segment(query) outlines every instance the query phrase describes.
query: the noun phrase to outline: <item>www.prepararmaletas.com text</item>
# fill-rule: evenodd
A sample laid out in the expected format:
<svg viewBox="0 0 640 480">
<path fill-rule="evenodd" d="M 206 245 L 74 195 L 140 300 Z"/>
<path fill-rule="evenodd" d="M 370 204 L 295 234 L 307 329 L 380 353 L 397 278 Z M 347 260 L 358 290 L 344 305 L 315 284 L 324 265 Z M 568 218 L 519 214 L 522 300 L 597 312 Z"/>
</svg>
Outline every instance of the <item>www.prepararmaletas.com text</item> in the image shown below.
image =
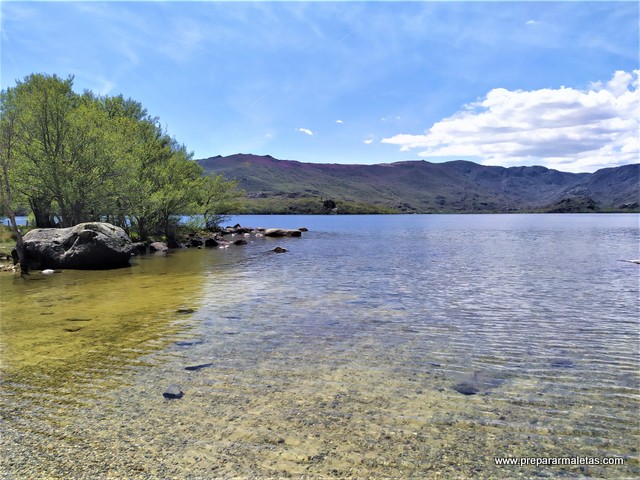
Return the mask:
<svg viewBox="0 0 640 480">
<path fill-rule="evenodd" d="M 502 465 L 527 466 L 525 465 L 540 466 L 544 465 L 549 466 L 557 465 L 560 466 L 583 466 L 606 465 L 624 465 L 625 459 L 621 457 L 494 457 L 495 464 L 499 466 Z"/>
</svg>

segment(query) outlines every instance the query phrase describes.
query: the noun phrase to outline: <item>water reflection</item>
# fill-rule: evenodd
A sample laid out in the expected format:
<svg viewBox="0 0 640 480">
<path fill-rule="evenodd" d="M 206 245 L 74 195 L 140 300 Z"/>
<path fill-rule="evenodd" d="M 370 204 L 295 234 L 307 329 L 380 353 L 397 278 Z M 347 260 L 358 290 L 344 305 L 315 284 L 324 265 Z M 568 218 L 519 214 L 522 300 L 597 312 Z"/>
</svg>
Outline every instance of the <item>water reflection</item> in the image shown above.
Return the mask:
<svg viewBox="0 0 640 480">
<path fill-rule="evenodd" d="M 95 367 L 103 363 L 110 365 L 114 358 L 132 358 L 149 350 L 154 341 L 176 317 L 176 310 L 182 306 L 198 304 L 202 297 L 202 284 L 193 280 L 194 275 L 202 275 L 205 269 L 202 259 L 187 252 L 178 272 L 172 272 L 168 265 L 169 259 L 140 259 L 130 268 L 99 272 L 67 270 L 61 273 L 45 276 L 35 272 L 28 277 L 2 276 L 2 318 L 3 366 L 15 375 L 27 368 L 54 368 L 61 373 L 66 371 L 79 373 L 82 369 L 91 365 Z M 111 360 L 101 362 L 107 356 Z"/>
<path fill-rule="evenodd" d="M 263 476 L 500 478 L 524 476 L 631 478 L 640 475 L 637 448 L 640 432 L 636 414 L 640 389 L 638 378 L 637 268 L 617 261 L 637 249 L 638 233 L 627 226 L 607 226 L 607 216 L 565 229 L 562 222 L 488 216 L 485 228 L 477 217 L 401 219 L 390 218 L 383 236 L 371 227 L 371 218 L 348 218 L 341 228 L 310 224 L 310 219 L 287 219 L 313 229 L 304 239 L 286 239 L 287 255 L 270 254 L 275 242 L 268 239 L 237 248 L 180 252 L 173 257 L 143 259 L 128 271 L 100 272 L 68 272 L 29 284 L 12 283 L 3 293 L 3 342 L 8 351 L 3 395 L 5 425 L 11 427 L 1 441 L 9 456 L 3 471 L 66 477 L 124 476 L 136 478 Z M 511 468 L 495 466 L 493 456 L 624 456 L 624 467 L 557 468 L 545 467 Z M 162 392 L 176 382 L 186 394 L 179 400 L 164 400 Z M 19 303 L 9 329 L 4 323 L 4 307 Z M 193 313 L 178 314 L 180 308 L 195 308 Z M 27 296 L 29 307 L 15 300 Z M 93 299 L 81 306 L 77 299 Z M 19 319 L 31 315 L 24 326 Z"/>
</svg>

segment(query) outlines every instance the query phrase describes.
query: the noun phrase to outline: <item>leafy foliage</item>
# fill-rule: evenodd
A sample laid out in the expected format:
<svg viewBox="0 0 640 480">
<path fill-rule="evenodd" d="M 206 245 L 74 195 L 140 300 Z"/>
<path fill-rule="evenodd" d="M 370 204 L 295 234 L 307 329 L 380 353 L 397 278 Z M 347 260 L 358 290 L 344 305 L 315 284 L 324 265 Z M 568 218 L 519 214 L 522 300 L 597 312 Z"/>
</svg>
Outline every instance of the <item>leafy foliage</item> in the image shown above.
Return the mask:
<svg viewBox="0 0 640 480">
<path fill-rule="evenodd" d="M 6 215 L 22 205 L 29 204 L 38 227 L 69 226 L 88 221 L 106 220 L 143 239 L 160 234 L 170 238 L 176 234 L 176 215 L 204 214 L 212 223 L 237 205 L 238 192 L 236 184 L 215 176 L 203 176 L 203 171 L 187 150 L 163 130 L 157 118 L 150 116 L 139 102 L 119 96 L 97 96 L 90 92 L 78 94 L 73 91 L 73 76 L 63 80 L 55 75 L 32 74 L 12 87 L 2 91 L 0 110 L 2 115 L 0 125 L 2 200 Z"/>
<path fill-rule="evenodd" d="M 202 183 L 200 203 L 204 208 L 203 215 L 205 226 L 208 230 L 217 230 L 222 222 L 229 218 L 228 213 L 233 212 L 240 212 L 242 208 L 239 200 L 238 193 L 244 193 L 237 190 L 238 183 L 234 180 L 228 181 L 221 175 L 210 174 L 202 178 Z"/>
</svg>

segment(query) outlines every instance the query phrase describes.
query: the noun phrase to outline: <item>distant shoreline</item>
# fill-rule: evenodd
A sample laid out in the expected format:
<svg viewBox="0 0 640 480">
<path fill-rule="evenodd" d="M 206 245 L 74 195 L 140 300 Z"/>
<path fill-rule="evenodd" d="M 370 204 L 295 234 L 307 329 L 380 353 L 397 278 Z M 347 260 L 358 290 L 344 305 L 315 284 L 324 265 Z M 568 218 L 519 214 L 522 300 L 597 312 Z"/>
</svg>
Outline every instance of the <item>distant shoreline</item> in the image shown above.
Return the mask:
<svg viewBox="0 0 640 480">
<path fill-rule="evenodd" d="M 559 214 L 636 214 L 640 214 L 640 209 L 627 211 L 598 211 L 576 212 L 555 212 L 539 211 L 479 212 L 472 211 L 466 212 L 441 212 L 407 213 L 339 213 L 333 214 L 311 213 L 285 213 L 281 212 L 263 213 L 248 213 L 230 214 L 234 218 L 238 217 L 257 216 L 275 216 L 279 215 L 291 217 L 296 216 L 371 216 L 379 215 L 386 216 L 437 215 L 536 215 Z M 27 226 L 28 216 L 16 216 L 17 226 Z M 5 217 L 0 219 L 3 226 L 10 226 L 9 219 Z"/>
</svg>

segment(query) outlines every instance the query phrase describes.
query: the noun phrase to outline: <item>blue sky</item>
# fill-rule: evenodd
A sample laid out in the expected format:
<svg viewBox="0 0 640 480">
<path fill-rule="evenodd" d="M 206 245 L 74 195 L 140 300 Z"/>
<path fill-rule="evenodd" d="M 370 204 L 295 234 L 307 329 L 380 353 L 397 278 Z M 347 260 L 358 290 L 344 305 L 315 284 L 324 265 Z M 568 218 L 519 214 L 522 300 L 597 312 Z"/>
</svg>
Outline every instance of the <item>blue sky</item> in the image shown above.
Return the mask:
<svg viewBox="0 0 640 480">
<path fill-rule="evenodd" d="M 197 158 L 238 153 L 270 154 L 276 158 L 328 163 L 381 163 L 420 159 L 439 161 L 465 159 L 492 165 L 543 165 L 565 171 L 593 171 L 602 167 L 639 162 L 640 93 L 638 89 L 640 8 L 638 2 L 109 2 L 32 2 L 2 1 L 1 6 L 1 80 L 3 89 L 33 72 L 75 76 L 75 90 L 130 97 L 142 103 Z"/>
</svg>

